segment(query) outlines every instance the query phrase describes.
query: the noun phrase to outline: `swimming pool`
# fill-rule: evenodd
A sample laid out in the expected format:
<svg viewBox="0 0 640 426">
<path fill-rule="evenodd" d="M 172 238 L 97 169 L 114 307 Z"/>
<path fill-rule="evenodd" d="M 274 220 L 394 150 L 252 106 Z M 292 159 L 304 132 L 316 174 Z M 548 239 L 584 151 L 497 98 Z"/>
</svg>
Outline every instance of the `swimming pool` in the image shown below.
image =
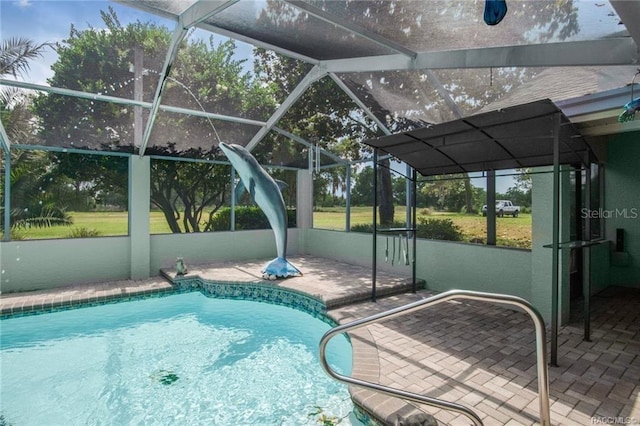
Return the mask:
<svg viewBox="0 0 640 426">
<path fill-rule="evenodd" d="M 346 386 L 332 381 L 322 370 L 318 361 L 318 342 L 329 325 L 301 311 L 281 306 L 249 301 L 211 299 L 198 291 L 168 296 L 3 320 L 0 359 L 0 413 L 4 422 L 16 425 L 126 425 L 169 425 L 173 424 L 234 425 L 294 425 L 317 424 L 317 417 L 309 414 L 320 410 L 328 416 L 347 417 L 339 424 L 350 424 L 348 417 L 353 408 Z M 345 338 L 333 339 L 328 355 L 329 362 L 347 375 L 351 370 L 351 346 Z"/>
</svg>

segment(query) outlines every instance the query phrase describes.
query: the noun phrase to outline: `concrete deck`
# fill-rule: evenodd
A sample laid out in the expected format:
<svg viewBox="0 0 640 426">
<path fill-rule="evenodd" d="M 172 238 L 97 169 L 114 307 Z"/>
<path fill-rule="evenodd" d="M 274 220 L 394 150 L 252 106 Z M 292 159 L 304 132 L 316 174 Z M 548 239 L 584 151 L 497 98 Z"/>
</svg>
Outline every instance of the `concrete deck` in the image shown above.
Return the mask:
<svg viewBox="0 0 640 426">
<path fill-rule="evenodd" d="M 531 320 L 524 313 L 475 301 L 451 301 L 438 306 L 359 329 L 352 336 L 355 377 L 466 405 L 477 413 L 487 425 L 530 425 L 538 423 L 538 409 L 534 330 Z M 552 425 L 640 424 L 640 290 L 612 289 L 592 298 L 592 342 L 582 341 L 582 322 L 577 322 L 561 328 L 559 336 L 558 367 L 549 368 Z M 428 291 L 390 296 L 371 303 L 370 298 L 371 273 L 369 269 L 318 258 L 295 257 L 290 259 L 306 275 L 276 282 L 278 286 L 295 289 L 319 297 L 330 307 L 329 314 L 343 323 L 428 297 Z M 55 290 L 0 295 L 0 309 L 3 313 L 76 304 L 81 300 L 100 301 L 153 292 L 172 291 L 173 286 L 160 276 L 152 279 L 67 287 Z M 470 425 L 470 420 L 463 416 L 431 407 L 412 404 L 363 389 L 351 388 L 352 396 L 359 405 L 387 424 L 400 424 L 413 414 L 424 412 L 432 414 L 441 425 Z M 259 270 L 264 261 L 236 263 L 228 262 L 213 265 L 190 266 L 190 274 L 215 281 L 230 282 L 260 282 Z M 409 278 L 378 273 L 378 288 L 383 293 L 406 292 Z M 170 278 L 176 271 L 164 270 Z"/>
</svg>

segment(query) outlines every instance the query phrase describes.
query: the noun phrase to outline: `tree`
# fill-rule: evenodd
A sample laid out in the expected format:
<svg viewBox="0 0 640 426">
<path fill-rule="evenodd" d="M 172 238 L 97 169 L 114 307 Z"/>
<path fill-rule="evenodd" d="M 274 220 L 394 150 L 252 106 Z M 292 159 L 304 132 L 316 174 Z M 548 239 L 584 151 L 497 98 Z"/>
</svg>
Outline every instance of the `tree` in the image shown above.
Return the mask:
<svg viewBox="0 0 640 426">
<path fill-rule="evenodd" d="M 122 25 L 113 8 L 100 12 L 106 28 L 80 31 L 72 26 L 68 38 L 55 46 L 60 57 L 53 66 L 54 76 L 48 80 L 50 85 L 94 93 L 101 93 L 128 99 L 140 96 L 145 100 L 154 99 L 156 78 L 162 68 L 172 34 L 166 27 L 138 22 Z M 218 42 L 212 37 L 205 39 L 187 37 L 182 43 L 164 90 L 163 103 L 180 107 L 262 119 L 275 107 L 270 89 L 243 72 L 243 61 L 234 57 L 235 45 L 233 41 Z M 134 108 L 114 103 L 100 102 L 53 94 L 39 96 L 35 103 L 42 144 L 123 152 L 133 152 L 137 149 L 134 142 Z M 209 229 L 207 215 L 212 216 L 229 198 L 225 194 L 230 182 L 229 168 L 208 163 L 198 163 L 152 160 L 151 202 L 162 210 L 171 230 L 175 232 L 198 232 Z M 145 154 L 149 155 L 197 158 L 204 161 L 218 159 L 217 144 L 220 138 L 230 142 L 247 139 L 245 127 L 222 121 L 214 123 L 201 117 L 160 112 L 152 131 Z M 74 182 L 91 181 L 97 186 L 105 179 L 102 167 L 95 167 L 95 160 L 76 163 L 65 170 Z M 136 93 L 135 75 L 129 70 L 136 61 L 136 55 L 142 55 L 145 72 L 141 72 L 143 81 L 142 93 Z"/>
<path fill-rule="evenodd" d="M 46 154 L 39 152 L 13 150 L 10 155 L 11 167 L 10 183 L 11 189 L 11 198 L 8 203 L 13 207 L 10 213 L 11 229 L 30 226 L 50 226 L 56 224 L 71 224 L 71 219 L 62 208 L 54 203 L 50 193 L 45 190 L 48 183 Z M 33 128 L 31 121 L 32 116 L 29 111 L 30 98 L 20 89 L 8 89 L 3 87 L 0 92 L 0 117 L 10 140 L 14 142 L 28 143 L 32 138 Z M 0 76 L 10 75 L 16 78 L 29 71 L 29 61 L 41 56 L 48 43 L 37 44 L 27 38 L 11 38 L 0 43 Z M 5 194 L 5 179 L 0 179 L 0 193 Z M 1 172 L 3 176 L 6 165 L 3 157 Z M 4 219 L 4 204 L 0 209 L 0 213 Z M 5 230 L 4 222 L 1 230 Z"/>
</svg>

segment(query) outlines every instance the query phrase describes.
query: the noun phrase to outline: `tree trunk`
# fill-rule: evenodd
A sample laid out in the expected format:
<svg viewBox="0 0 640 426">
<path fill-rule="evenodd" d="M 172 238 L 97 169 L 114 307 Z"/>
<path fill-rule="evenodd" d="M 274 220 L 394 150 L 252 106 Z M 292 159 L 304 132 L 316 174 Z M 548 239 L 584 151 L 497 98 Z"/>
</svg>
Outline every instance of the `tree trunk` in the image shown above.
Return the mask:
<svg viewBox="0 0 640 426">
<path fill-rule="evenodd" d="M 464 184 L 465 190 L 465 195 L 466 213 L 470 214 L 473 213 L 473 196 L 470 179 L 468 174 L 465 174 Z"/>
<path fill-rule="evenodd" d="M 379 207 L 380 225 L 391 225 L 394 220 L 394 211 L 393 196 L 392 183 L 389 158 L 380 161 L 380 167 L 378 167 L 378 172 L 380 181 L 379 190 Z"/>
</svg>

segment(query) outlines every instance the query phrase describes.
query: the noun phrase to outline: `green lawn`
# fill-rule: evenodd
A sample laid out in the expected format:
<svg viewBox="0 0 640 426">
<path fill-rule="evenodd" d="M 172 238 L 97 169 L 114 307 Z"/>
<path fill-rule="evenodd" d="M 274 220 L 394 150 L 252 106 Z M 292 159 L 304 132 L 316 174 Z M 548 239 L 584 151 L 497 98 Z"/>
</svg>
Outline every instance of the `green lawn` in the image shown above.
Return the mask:
<svg viewBox="0 0 640 426">
<path fill-rule="evenodd" d="M 497 218 L 496 235 L 498 245 L 514 247 L 531 248 L 531 214 L 520 214 L 518 218 L 509 217 Z M 426 209 L 418 209 L 417 215 L 418 221 L 422 218 L 448 218 L 461 228 L 466 242 L 476 239 L 486 240 L 486 218 L 482 216 L 448 212 L 432 212 Z M 334 207 L 330 208 L 320 208 L 314 212 L 314 228 L 344 230 L 346 221 L 345 208 Z M 373 215 L 371 207 L 351 207 L 351 225 L 372 223 Z M 405 207 L 396 205 L 394 212 L 395 221 L 405 222 Z"/>
<path fill-rule="evenodd" d="M 72 226 L 57 226 L 45 228 L 20 229 L 19 234 L 25 239 L 67 238 L 73 229 L 83 228 L 98 231 L 100 236 L 109 236 L 128 235 L 128 212 L 69 212 L 74 222 Z M 531 248 L 531 214 L 522 214 L 516 218 L 509 217 L 497 218 L 497 235 L 498 245 L 527 248 Z M 425 209 L 418 209 L 418 218 L 449 218 L 462 229 L 465 241 L 470 241 L 477 238 L 484 241 L 486 232 L 486 218 L 479 215 L 470 215 L 458 213 L 440 212 L 430 212 Z M 344 230 L 346 221 L 345 208 L 335 207 L 318 209 L 314 214 L 314 228 L 325 229 Z M 372 209 L 368 207 L 352 207 L 351 212 L 351 225 L 372 223 Z M 152 234 L 171 232 L 161 211 L 152 211 L 150 218 L 150 228 Z M 396 206 L 395 211 L 395 220 L 405 222 L 405 208 Z"/>
<path fill-rule="evenodd" d="M 74 229 L 84 228 L 88 230 L 93 230 L 98 231 L 100 236 L 119 236 L 128 234 L 128 212 L 68 212 L 73 220 L 72 226 L 54 226 L 46 228 L 39 228 L 21 229 L 17 232 L 26 239 L 36 239 L 67 238 Z M 171 233 L 162 212 L 152 211 L 150 219 L 150 227 L 151 233 Z"/>
</svg>

